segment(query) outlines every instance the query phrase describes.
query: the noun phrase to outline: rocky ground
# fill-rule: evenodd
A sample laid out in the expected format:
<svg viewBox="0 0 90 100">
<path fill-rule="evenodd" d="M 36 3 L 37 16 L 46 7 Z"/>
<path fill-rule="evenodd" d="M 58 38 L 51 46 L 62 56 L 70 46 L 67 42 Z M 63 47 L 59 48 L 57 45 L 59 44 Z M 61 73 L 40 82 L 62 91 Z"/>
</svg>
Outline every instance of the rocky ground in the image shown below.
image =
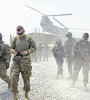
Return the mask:
<svg viewBox="0 0 90 100">
<path fill-rule="evenodd" d="M 76 87 L 71 88 L 71 86 L 72 80 L 68 79 L 69 74 L 68 76 L 67 67 L 65 63 L 63 67 L 64 71 L 64 77 L 62 78 L 57 79 L 56 77 L 57 67 L 57 66 L 54 59 L 52 58 L 50 59 L 48 60 L 50 61 L 42 61 L 35 63 L 32 64 L 33 68 L 32 70 L 31 85 L 31 92 L 29 94 L 30 100 L 90 100 L 90 82 L 88 85 L 88 89 L 86 92 L 83 87 L 82 76 L 82 70 L 80 73 L 79 78 L 75 86 Z M 7 85 L 5 82 L 0 79 L 0 100 L 12 100 L 12 94 L 10 90 L 8 90 Z M 20 76 L 19 86 L 18 89 L 19 87 L 19 92 L 18 96 L 19 100 L 24 100 L 24 96 L 23 85 L 22 77 Z M 9 75 L 9 70 L 8 73 Z"/>
</svg>

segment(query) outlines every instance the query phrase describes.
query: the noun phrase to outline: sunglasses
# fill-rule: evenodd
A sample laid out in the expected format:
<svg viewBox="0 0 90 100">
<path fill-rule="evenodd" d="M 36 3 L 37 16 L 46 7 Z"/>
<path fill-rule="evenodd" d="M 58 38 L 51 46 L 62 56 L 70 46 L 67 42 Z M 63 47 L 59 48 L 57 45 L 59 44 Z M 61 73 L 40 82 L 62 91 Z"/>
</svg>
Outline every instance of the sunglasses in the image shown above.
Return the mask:
<svg viewBox="0 0 90 100">
<path fill-rule="evenodd" d="M 18 35 L 22 35 L 23 33 L 22 31 L 21 33 L 17 33 Z"/>
</svg>

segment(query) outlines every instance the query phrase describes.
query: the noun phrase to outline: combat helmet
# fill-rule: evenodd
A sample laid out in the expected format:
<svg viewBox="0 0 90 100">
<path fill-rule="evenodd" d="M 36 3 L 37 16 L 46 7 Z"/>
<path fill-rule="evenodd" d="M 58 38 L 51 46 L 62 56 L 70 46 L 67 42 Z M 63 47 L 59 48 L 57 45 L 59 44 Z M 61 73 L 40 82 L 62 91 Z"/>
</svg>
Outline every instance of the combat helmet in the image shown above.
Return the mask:
<svg viewBox="0 0 90 100">
<path fill-rule="evenodd" d="M 67 32 L 66 35 L 66 37 L 72 37 L 72 33 L 71 32 Z"/>
<path fill-rule="evenodd" d="M 56 42 L 56 44 L 61 44 L 61 40 L 59 38 Z"/>
<path fill-rule="evenodd" d="M 85 32 L 83 35 L 83 37 L 86 41 L 89 37 L 89 34 Z"/>
</svg>

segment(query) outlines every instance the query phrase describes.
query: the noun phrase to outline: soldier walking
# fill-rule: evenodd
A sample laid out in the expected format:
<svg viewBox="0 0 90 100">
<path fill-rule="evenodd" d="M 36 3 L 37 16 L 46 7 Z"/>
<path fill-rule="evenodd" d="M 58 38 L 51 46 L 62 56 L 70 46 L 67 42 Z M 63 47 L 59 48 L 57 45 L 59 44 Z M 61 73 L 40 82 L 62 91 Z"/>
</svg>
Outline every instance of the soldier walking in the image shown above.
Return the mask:
<svg viewBox="0 0 90 100">
<path fill-rule="evenodd" d="M 46 59 L 48 61 L 49 49 L 49 47 L 47 43 L 46 42 L 43 48 L 43 56 L 44 60 L 43 58 L 44 62 Z"/>
<path fill-rule="evenodd" d="M 80 40 L 75 44 L 73 52 L 74 67 L 73 82 L 72 86 L 74 86 L 75 83 L 78 77 L 79 72 L 82 67 L 83 69 L 83 79 L 85 90 L 87 88 L 88 78 L 89 70 L 90 56 L 90 42 L 88 41 L 89 35 L 88 33 L 84 33 L 84 34 L 81 40 Z"/>
<path fill-rule="evenodd" d="M 64 48 L 60 39 L 58 39 L 55 44 L 55 45 L 52 50 L 54 56 L 57 64 L 58 66 L 57 74 L 57 78 L 59 78 L 59 75 L 63 76 L 63 68 L 62 68 L 64 60 L 64 54 L 65 56 L 64 52 Z"/>
<path fill-rule="evenodd" d="M 72 77 L 72 53 L 73 47 L 75 43 L 75 39 L 72 37 L 72 33 L 70 32 L 69 31 L 66 35 L 67 39 L 68 38 L 65 42 L 64 48 L 66 56 L 66 58 L 68 65 L 68 71 L 71 79 Z"/>
<path fill-rule="evenodd" d="M 14 100 L 19 100 L 17 99 L 18 87 L 17 89 L 18 85 L 19 77 L 20 73 L 21 73 L 24 83 L 24 88 L 23 88 L 25 92 L 25 99 L 28 100 L 28 93 L 30 90 L 30 83 L 31 69 L 31 65 L 30 54 L 34 52 L 36 49 L 36 45 L 35 43 L 29 35 L 25 34 L 25 31 L 23 27 L 22 26 L 18 26 L 16 29 L 18 37 L 17 35 L 12 42 L 12 47 L 11 45 L 12 51 L 12 52 L 15 56 L 13 58 L 13 62 L 11 68 L 11 78 L 12 90 L 14 98 Z"/>
<path fill-rule="evenodd" d="M 11 59 L 11 52 L 10 48 L 8 44 L 4 43 L 4 41 L 2 41 L 2 35 L 0 32 L 0 75 L 1 79 L 5 81 L 8 85 L 8 88 L 10 88 L 11 86 L 10 82 L 11 84 L 9 76 L 7 74 L 7 69 L 9 68 L 9 64 Z"/>
<path fill-rule="evenodd" d="M 42 51 L 43 47 L 41 43 L 40 43 L 37 48 L 38 58 L 39 61 L 43 60 L 42 59 Z"/>
</svg>

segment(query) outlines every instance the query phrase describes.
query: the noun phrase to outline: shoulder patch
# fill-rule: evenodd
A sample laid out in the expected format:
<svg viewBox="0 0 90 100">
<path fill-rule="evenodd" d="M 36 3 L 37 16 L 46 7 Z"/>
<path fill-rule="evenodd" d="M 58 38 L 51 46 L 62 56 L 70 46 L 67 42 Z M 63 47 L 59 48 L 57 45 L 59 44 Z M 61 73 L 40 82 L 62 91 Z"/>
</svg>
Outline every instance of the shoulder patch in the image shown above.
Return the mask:
<svg viewBox="0 0 90 100">
<path fill-rule="evenodd" d="M 30 35 L 27 34 L 25 35 L 27 39 L 31 38 Z"/>
<path fill-rule="evenodd" d="M 29 43 L 31 39 L 30 35 L 26 34 L 25 35 L 27 39 Z"/>
<path fill-rule="evenodd" d="M 16 41 L 18 38 L 18 36 L 16 36 L 10 41 L 12 42 L 16 42 Z"/>
</svg>

